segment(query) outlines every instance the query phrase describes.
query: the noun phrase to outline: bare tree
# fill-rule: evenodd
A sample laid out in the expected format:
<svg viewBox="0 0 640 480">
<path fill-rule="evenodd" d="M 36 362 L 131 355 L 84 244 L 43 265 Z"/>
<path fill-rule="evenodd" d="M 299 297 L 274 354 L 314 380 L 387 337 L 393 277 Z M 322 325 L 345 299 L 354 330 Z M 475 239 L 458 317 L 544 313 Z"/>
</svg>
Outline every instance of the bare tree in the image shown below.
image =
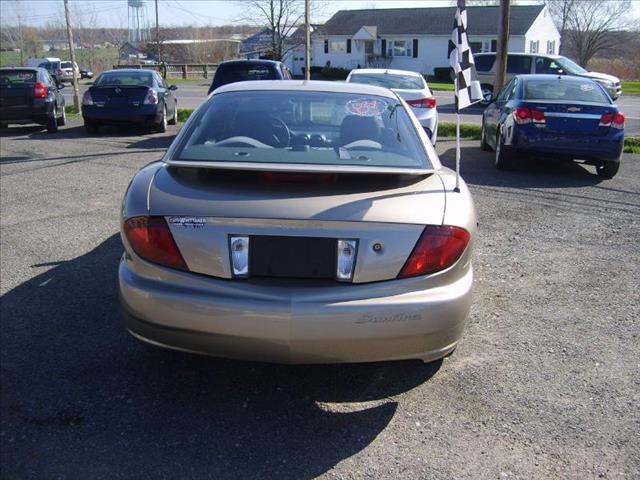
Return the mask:
<svg viewBox="0 0 640 480">
<path fill-rule="evenodd" d="M 304 36 L 293 36 L 293 34 L 304 21 L 304 1 L 298 0 L 249 0 L 241 3 L 244 12 L 242 20 L 268 29 L 270 34 L 269 51 L 269 56 L 275 60 L 282 60 L 288 52 L 301 46 L 304 41 Z"/>
<path fill-rule="evenodd" d="M 622 37 L 612 33 L 630 29 L 634 25 L 632 5 L 631 0 L 614 0 L 604 1 L 582 0 L 545 0 L 552 15 L 556 20 L 561 34 L 561 48 L 564 43 L 563 53 L 570 50 L 579 64 L 585 67 L 594 56 L 619 45 Z"/>
</svg>

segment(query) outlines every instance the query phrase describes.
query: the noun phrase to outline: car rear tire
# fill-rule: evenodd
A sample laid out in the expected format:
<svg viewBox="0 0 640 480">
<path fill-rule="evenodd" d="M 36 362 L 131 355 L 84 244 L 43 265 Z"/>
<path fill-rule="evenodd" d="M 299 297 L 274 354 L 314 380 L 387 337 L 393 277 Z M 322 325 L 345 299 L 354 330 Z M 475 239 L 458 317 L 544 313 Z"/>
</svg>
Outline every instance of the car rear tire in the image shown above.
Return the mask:
<svg viewBox="0 0 640 480">
<path fill-rule="evenodd" d="M 481 150 L 486 151 L 490 151 L 492 150 L 489 144 L 487 143 L 486 139 L 486 135 L 485 124 L 483 120 L 481 130 L 481 141 L 480 146 Z"/>
<path fill-rule="evenodd" d="M 162 133 L 166 132 L 168 123 L 167 120 L 167 111 L 166 106 L 163 107 L 162 116 L 160 120 L 156 125 L 155 128 L 157 132 Z"/>
<path fill-rule="evenodd" d="M 178 120 L 177 115 L 178 117 L 177 110 L 177 103 L 176 101 L 174 109 L 174 113 L 172 117 L 168 122 L 168 124 L 172 125 L 176 125 L 178 122 Z"/>
<path fill-rule="evenodd" d="M 63 126 L 66 125 L 66 110 L 64 106 L 63 105 L 62 111 L 62 115 L 58 118 L 57 122 L 59 126 Z"/>
<path fill-rule="evenodd" d="M 601 164 L 596 166 L 596 169 L 598 176 L 608 179 L 612 178 L 618 173 L 620 162 L 606 161 Z"/>
<path fill-rule="evenodd" d="M 504 139 L 503 135 L 499 132 L 496 140 L 495 159 L 495 167 L 500 170 L 509 170 L 513 168 L 513 160 L 512 153 L 510 150 L 510 148 L 504 145 Z"/>
<path fill-rule="evenodd" d="M 46 126 L 48 133 L 54 133 L 58 132 L 58 126 L 57 109 L 54 105 L 54 108 L 51 116 L 47 121 Z"/>
</svg>

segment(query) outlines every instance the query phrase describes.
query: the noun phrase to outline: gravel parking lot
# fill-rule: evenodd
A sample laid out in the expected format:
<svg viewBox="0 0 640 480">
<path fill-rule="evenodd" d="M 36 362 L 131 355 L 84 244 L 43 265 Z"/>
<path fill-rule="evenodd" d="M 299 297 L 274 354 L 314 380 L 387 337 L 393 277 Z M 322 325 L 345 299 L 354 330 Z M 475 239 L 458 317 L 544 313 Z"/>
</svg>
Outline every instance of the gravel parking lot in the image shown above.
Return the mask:
<svg viewBox="0 0 640 480">
<path fill-rule="evenodd" d="M 76 119 L 55 136 L 34 127 L 14 127 L 0 132 L 1 242 L 1 461 L 3 478 L 333 478 L 576 478 L 640 478 L 640 289 L 640 156 L 625 155 L 618 177 L 603 182 L 590 167 L 529 160 L 514 172 L 499 172 L 492 167 L 492 154 L 480 151 L 477 142 L 463 142 L 463 175 L 474 193 L 480 224 L 476 255 L 475 303 L 463 341 L 452 356 L 427 366 L 417 362 L 332 366 L 284 366 L 228 361 L 161 350 L 140 343 L 127 334 L 118 312 L 117 265 L 122 249 L 118 233 L 118 209 L 128 181 L 140 166 L 159 158 L 176 133 L 174 126 L 165 134 L 112 130 L 88 137 Z M 455 141 L 443 139 L 437 146 L 446 164 L 452 165 Z"/>
</svg>

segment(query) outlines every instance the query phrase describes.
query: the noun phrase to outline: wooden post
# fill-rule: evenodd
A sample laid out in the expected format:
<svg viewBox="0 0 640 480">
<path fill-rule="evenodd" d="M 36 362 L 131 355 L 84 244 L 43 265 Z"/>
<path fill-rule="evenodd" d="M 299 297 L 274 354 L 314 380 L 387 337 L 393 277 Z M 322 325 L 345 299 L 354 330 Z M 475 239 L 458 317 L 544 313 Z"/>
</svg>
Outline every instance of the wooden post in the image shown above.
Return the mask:
<svg viewBox="0 0 640 480">
<path fill-rule="evenodd" d="M 305 80 L 310 80 L 311 54 L 311 45 L 310 6 L 310 0 L 305 0 Z"/>
<path fill-rule="evenodd" d="M 500 0 L 500 22 L 498 26 L 498 33 L 496 59 L 496 76 L 493 89 L 494 97 L 501 90 L 505 82 L 506 75 L 507 57 L 508 50 L 509 28 L 510 0 Z"/>
<path fill-rule="evenodd" d="M 208 65 L 206 64 L 204 64 L 203 69 L 203 75 L 205 79 L 208 78 Z"/>
<path fill-rule="evenodd" d="M 79 79 L 76 70 L 75 52 L 74 48 L 73 35 L 70 23 L 69 14 L 68 4 L 68 0 L 64 0 L 64 7 L 66 23 L 66 27 L 69 47 L 71 59 L 72 67 L 72 72 L 74 96 L 73 99 L 75 112 L 80 112 L 79 94 L 78 83 Z"/>
<path fill-rule="evenodd" d="M 186 65 L 182 65 L 182 78 L 185 79 L 187 78 L 187 65 L 185 64 Z"/>
</svg>

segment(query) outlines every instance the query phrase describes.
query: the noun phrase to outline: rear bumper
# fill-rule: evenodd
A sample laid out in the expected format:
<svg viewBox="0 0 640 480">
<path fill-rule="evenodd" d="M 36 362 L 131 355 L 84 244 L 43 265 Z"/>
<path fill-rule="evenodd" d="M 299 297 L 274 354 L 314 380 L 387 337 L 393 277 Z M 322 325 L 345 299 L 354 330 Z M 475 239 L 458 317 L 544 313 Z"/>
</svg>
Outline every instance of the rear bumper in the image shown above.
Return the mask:
<svg viewBox="0 0 640 480">
<path fill-rule="evenodd" d="M 464 273 L 446 285 L 435 288 L 424 288 L 424 278 L 416 278 L 361 285 L 340 285 L 327 291 L 300 287 L 276 287 L 203 277 L 147 265 L 137 269 L 137 261 L 124 256 L 119 269 L 120 297 L 129 331 L 137 338 L 159 346 L 223 357 L 283 363 L 325 363 L 364 362 L 409 359 L 436 360 L 454 349 L 462 334 L 470 308 L 473 272 L 470 263 L 464 267 Z M 159 277 L 149 273 L 148 269 L 162 272 Z"/>
<path fill-rule="evenodd" d="M 593 135 L 558 135 L 536 131 L 531 132 L 517 128 L 510 145 L 517 151 L 544 156 L 563 156 L 586 160 L 596 160 L 619 161 L 623 149 L 624 137 L 623 131 L 618 131 L 601 136 Z"/>
<path fill-rule="evenodd" d="M 39 104 L 31 106 L 13 106 L 0 108 L 0 121 L 4 123 L 46 123 L 53 110 L 53 102 L 43 102 Z"/>
<path fill-rule="evenodd" d="M 437 135 L 438 117 L 436 109 L 412 108 L 414 114 L 418 120 L 420 124 L 425 130 L 432 142 L 435 142 Z"/>
<path fill-rule="evenodd" d="M 134 107 L 123 109 L 105 107 L 91 106 L 82 106 L 82 116 L 86 124 L 88 122 L 112 124 L 137 124 L 150 125 L 159 121 L 161 116 L 161 110 L 157 108 L 157 105 L 147 105 L 139 107 Z"/>
</svg>

